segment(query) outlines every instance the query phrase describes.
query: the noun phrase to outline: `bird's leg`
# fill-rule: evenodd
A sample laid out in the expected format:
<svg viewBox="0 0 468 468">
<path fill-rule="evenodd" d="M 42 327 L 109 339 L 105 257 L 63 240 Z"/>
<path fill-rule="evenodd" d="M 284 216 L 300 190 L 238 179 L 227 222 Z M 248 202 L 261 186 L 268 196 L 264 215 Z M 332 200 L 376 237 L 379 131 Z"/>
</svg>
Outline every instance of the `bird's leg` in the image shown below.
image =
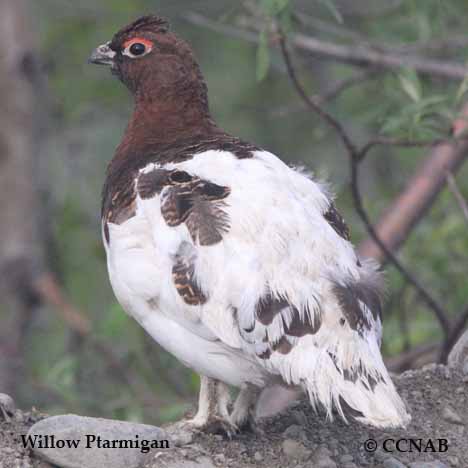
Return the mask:
<svg viewBox="0 0 468 468">
<path fill-rule="evenodd" d="M 255 414 L 257 402 L 262 389 L 260 388 L 248 383 L 244 383 L 236 400 L 231 415 L 231 421 L 239 430 L 246 429 L 256 432 L 257 431 Z"/>
<path fill-rule="evenodd" d="M 228 408 L 231 399 L 228 386 L 222 382 L 201 375 L 198 411 L 194 418 L 188 422 L 201 431 L 212 433 L 224 433 L 229 436 L 236 432 L 237 428 L 231 423 Z"/>
<path fill-rule="evenodd" d="M 237 427 L 232 423 L 229 415 L 228 406 L 230 402 L 230 394 L 227 385 L 217 380 L 201 376 L 198 411 L 194 418 L 177 423 L 168 428 L 170 433 L 177 439 L 182 440 L 187 440 L 186 433 L 202 432 L 222 434 L 230 438 L 238 431 Z M 185 433 L 181 437 L 181 431 Z"/>
</svg>

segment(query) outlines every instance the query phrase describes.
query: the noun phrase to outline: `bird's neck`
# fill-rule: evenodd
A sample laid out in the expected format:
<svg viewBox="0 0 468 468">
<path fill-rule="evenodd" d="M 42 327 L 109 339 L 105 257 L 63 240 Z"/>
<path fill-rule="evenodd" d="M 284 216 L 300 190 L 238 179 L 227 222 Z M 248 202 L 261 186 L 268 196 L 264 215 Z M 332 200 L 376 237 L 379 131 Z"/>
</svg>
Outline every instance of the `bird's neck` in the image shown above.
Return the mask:
<svg viewBox="0 0 468 468">
<path fill-rule="evenodd" d="M 127 154 L 134 154 L 141 151 L 150 151 L 154 153 L 159 149 L 185 139 L 199 136 L 203 137 L 221 132 L 210 116 L 207 102 L 195 98 L 189 99 L 183 95 L 167 95 L 162 99 L 147 94 L 143 95 L 136 94 L 134 110 L 126 129 L 120 146 L 117 151 L 117 157 L 123 157 Z"/>
</svg>

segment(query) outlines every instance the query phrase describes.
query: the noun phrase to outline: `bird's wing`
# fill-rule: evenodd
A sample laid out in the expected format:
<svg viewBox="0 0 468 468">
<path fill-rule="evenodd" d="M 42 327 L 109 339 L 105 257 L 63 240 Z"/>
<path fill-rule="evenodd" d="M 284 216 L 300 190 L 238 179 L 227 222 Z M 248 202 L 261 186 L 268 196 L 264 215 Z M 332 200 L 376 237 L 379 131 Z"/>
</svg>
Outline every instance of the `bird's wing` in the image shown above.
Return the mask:
<svg viewBox="0 0 468 468">
<path fill-rule="evenodd" d="M 144 211 L 151 223 L 155 245 L 171 260 L 172 289 L 178 294 L 178 308 L 173 314 L 196 313 L 203 326 L 228 345 L 253 356 L 272 373 L 279 374 L 289 383 L 302 385 L 307 391 L 313 404 L 321 404 L 331 418 L 333 407 L 368 423 L 380 426 L 396 426 L 406 423 L 408 416 L 385 368 L 379 350 L 381 332 L 379 276 L 372 265 L 360 263 L 350 242 L 348 230 L 326 190 L 301 172 L 288 167 L 271 153 L 256 150 L 251 158 L 239 159 L 229 152 L 207 151 L 181 163 L 160 165 L 152 164 L 142 170 L 136 182 L 139 209 Z"/>
</svg>

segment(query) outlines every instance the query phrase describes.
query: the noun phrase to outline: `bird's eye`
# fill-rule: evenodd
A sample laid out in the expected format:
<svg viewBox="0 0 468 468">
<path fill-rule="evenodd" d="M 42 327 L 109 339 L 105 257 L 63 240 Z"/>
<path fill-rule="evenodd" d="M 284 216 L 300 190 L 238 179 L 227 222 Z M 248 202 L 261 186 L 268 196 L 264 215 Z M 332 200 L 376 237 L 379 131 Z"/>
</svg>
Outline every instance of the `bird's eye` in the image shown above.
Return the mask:
<svg viewBox="0 0 468 468">
<path fill-rule="evenodd" d="M 153 42 L 147 39 L 139 37 L 141 38 L 135 38 L 128 41 L 123 44 L 123 54 L 131 58 L 137 58 L 142 57 L 151 52 L 153 46 Z"/>
<path fill-rule="evenodd" d="M 137 42 L 137 43 L 132 44 L 129 50 L 130 53 L 135 56 L 139 56 L 145 53 L 146 51 L 146 47 L 144 44 L 140 43 Z"/>
</svg>

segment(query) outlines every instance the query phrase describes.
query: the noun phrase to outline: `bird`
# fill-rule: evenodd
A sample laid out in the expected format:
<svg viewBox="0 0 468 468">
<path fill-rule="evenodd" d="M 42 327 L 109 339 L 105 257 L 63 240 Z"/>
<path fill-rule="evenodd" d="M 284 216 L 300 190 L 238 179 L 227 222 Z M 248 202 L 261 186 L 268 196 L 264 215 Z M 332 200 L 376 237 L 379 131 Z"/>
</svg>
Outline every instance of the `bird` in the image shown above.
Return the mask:
<svg viewBox="0 0 468 468">
<path fill-rule="evenodd" d="M 255 426 L 257 404 L 262 391 L 276 385 L 303 391 L 318 414 L 332 421 L 335 416 L 379 427 L 405 427 L 411 418 L 390 377 L 381 356 L 383 280 L 378 264 L 359 258 L 351 242 L 349 228 L 337 209 L 329 187 L 302 168 L 292 167 L 267 150 L 224 131 L 210 114 L 207 85 L 190 44 L 174 33 L 166 19 L 156 15 L 146 15 L 120 29 L 111 40 L 96 48 L 89 59 L 90 63 L 110 66 L 111 72 L 127 87 L 134 99 L 134 109 L 112 161 L 108 164 L 102 194 L 102 234 L 110 282 L 117 300 L 159 345 L 201 376 L 198 409 L 194 417 L 180 422 L 186 430 L 234 434 Z M 231 386 L 238 389 L 237 399 L 231 402 Z"/>
</svg>

